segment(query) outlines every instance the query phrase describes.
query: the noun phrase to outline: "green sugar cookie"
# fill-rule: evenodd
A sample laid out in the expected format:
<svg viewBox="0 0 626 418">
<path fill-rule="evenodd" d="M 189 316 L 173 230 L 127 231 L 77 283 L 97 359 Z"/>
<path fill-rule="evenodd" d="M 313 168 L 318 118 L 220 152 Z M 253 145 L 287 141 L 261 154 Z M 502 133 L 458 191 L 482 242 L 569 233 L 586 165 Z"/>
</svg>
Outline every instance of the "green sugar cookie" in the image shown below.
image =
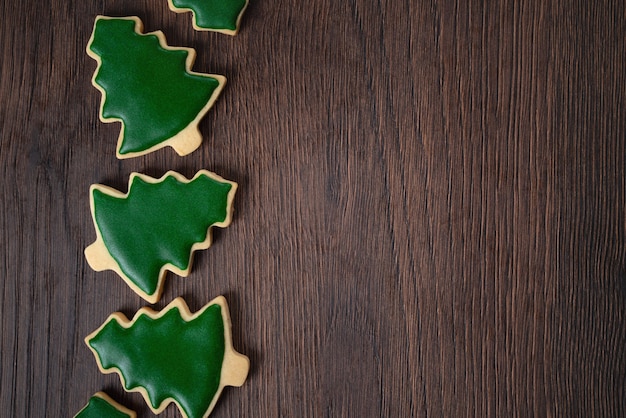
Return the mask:
<svg viewBox="0 0 626 418">
<path fill-rule="evenodd" d="M 238 31 L 241 18 L 248 4 L 248 0 L 167 0 L 171 10 L 178 13 L 192 12 L 193 16 L 193 28 L 199 31 L 214 31 L 224 33 L 230 35 L 236 35 Z"/>
<path fill-rule="evenodd" d="M 140 392 L 149 406 L 155 414 L 162 412 L 171 402 L 175 403 L 184 417 L 189 418 L 207 417 L 213 409 L 224 386 L 241 386 L 247 377 L 249 366 L 249 358 L 235 351 L 232 345 L 231 325 L 227 303 L 221 295 L 192 315 L 182 297 L 176 299 L 159 312 L 146 307 L 139 310 L 131 321 L 119 312 L 111 315 L 102 326 L 84 339 L 94 356 L 102 373 L 117 373 L 126 391 Z"/>
<path fill-rule="evenodd" d="M 161 296 L 165 274 L 169 270 L 185 278 L 190 272 L 194 250 L 209 248 L 211 244 L 211 230 L 213 226 L 225 227 L 230 224 L 232 216 L 232 203 L 237 187 L 236 183 L 226 180 L 206 170 L 201 170 L 190 180 L 171 170 L 158 179 L 137 173 L 131 173 L 128 193 L 124 194 L 106 186 L 96 184 L 90 187 L 90 206 L 97 237 L 96 241 L 85 249 L 85 257 L 95 271 L 114 270 L 138 294 L 152 304 L 157 302 Z"/>
<path fill-rule="evenodd" d="M 138 17 L 116 18 L 97 16 L 87 48 L 88 55 L 98 62 L 91 82 L 102 94 L 99 118 L 104 122 L 121 122 L 122 126 L 118 140 L 116 154 L 119 159 L 143 155 L 169 145 L 180 155 L 186 155 L 198 148 L 203 140 L 198 128 L 198 123 L 211 107 L 222 90 L 226 80 L 223 76 L 197 73 L 191 70 L 195 57 L 195 50 L 188 48 L 176 48 L 168 46 L 162 31 L 142 35 L 143 25 Z"/>
<path fill-rule="evenodd" d="M 136 412 L 127 408 L 111 399 L 105 392 L 96 392 L 90 399 L 87 405 L 76 414 L 73 418 L 136 418 Z"/>
</svg>

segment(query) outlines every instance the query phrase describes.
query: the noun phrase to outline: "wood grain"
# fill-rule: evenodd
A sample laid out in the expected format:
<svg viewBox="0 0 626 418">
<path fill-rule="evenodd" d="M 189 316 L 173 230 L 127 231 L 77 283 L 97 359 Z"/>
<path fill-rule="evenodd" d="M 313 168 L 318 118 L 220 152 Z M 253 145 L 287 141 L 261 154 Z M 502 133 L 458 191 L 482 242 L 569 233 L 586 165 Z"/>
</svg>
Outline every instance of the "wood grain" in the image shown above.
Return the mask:
<svg viewBox="0 0 626 418">
<path fill-rule="evenodd" d="M 234 347 L 251 358 L 252 371 L 243 388 L 226 390 L 211 416 L 218 417 L 626 416 L 626 8 L 623 1 L 387 1 L 251 1 L 237 37 L 193 31 L 190 15 L 169 12 L 166 1 L 27 2 L 1 2 L 0 48 L 1 282 L 0 410 L 3 416 L 72 416 L 100 389 L 145 416 L 152 416 L 139 395 L 125 393 L 115 375 L 101 375 L 83 339 L 116 310 L 131 315 L 145 304 L 113 272 L 93 273 L 81 252 L 95 237 L 89 212 L 88 187 L 98 182 L 124 190 L 133 170 L 157 177 L 172 168 L 189 177 L 204 167 L 240 184 L 233 225 L 216 233 L 213 247 L 197 254 L 190 277 L 168 276 L 159 308 L 182 295 L 194 311 L 219 294 L 225 294 L 232 311 Z M 96 14 L 140 16 L 147 31 L 162 30 L 170 44 L 197 48 L 195 71 L 222 74 L 229 80 L 223 93 L 200 126 L 206 142 L 184 159 L 168 149 L 127 161 L 114 158 L 119 126 L 98 121 L 99 93 L 89 83 L 96 64 L 84 52 Z M 180 416 L 172 405 L 161 416 Z"/>
</svg>

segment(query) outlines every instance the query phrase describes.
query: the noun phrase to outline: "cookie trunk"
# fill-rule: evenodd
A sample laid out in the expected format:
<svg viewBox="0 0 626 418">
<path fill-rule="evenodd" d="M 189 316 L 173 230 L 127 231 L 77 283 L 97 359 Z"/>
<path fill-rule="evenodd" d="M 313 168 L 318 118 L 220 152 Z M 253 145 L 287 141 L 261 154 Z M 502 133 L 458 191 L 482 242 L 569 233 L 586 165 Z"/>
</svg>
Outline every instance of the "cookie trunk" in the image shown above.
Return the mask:
<svg viewBox="0 0 626 418">
<path fill-rule="evenodd" d="M 88 246 L 84 251 L 85 256 L 87 261 L 91 268 L 95 271 L 102 271 L 114 268 L 117 264 L 113 258 L 112 258 L 102 240 L 99 237 L 95 242 Z"/>
<path fill-rule="evenodd" d="M 222 375 L 221 377 L 223 386 L 228 386 L 241 387 L 247 378 L 250 366 L 250 362 L 248 357 L 233 350 L 230 350 L 225 353 L 222 369 Z"/>
</svg>

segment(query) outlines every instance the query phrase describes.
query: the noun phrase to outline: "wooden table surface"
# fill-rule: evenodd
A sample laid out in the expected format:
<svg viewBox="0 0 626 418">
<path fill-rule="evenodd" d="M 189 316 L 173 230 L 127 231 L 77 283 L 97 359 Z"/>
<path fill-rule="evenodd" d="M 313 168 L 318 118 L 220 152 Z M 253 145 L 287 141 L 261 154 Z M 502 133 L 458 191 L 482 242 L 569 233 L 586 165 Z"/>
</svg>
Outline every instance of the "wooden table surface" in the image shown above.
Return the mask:
<svg viewBox="0 0 626 418">
<path fill-rule="evenodd" d="M 188 177 L 205 168 L 239 183 L 232 226 L 215 232 L 212 248 L 198 252 L 189 278 L 168 274 L 159 308 L 182 295 L 194 311 L 221 293 L 230 302 L 235 348 L 251 357 L 251 372 L 243 388 L 226 388 L 212 417 L 289 417 L 626 416 L 626 5 L 621 1 L 318 1 L 251 1 L 237 37 L 192 30 L 191 15 L 170 12 L 166 0 L 41 1 L 1 2 L 0 46 L 1 288 L 0 416 L 71 417 L 100 389 L 145 416 L 153 416 L 138 393 L 125 393 L 116 374 L 102 375 L 82 339 L 116 310 L 130 316 L 147 304 L 110 271 L 95 273 L 86 263 L 82 250 L 96 238 L 89 209 L 89 185 L 98 182 L 125 191 L 131 171 L 159 176 L 171 169 Z M 199 126 L 205 141 L 196 152 L 181 158 L 168 148 L 134 159 L 116 160 L 115 147 L 120 125 L 99 122 L 100 93 L 90 84 L 97 63 L 84 53 L 97 14 L 140 16 L 147 31 L 163 30 L 169 44 L 197 49 L 194 71 L 226 75 L 227 87 Z M 172 404 L 160 416 L 180 417 Z"/>
</svg>

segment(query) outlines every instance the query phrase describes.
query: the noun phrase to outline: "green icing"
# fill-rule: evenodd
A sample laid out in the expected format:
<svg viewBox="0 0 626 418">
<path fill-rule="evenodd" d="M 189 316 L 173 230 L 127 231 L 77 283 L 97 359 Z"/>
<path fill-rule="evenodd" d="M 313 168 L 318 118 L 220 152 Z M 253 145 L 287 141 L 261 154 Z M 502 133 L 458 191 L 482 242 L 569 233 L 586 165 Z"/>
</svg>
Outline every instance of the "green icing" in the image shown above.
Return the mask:
<svg viewBox="0 0 626 418">
<path fill-rule="evenodd" d="M 153 319 L 146 315 L 140 315 L 130 328 L 124 328 L 115 320 L 108 321 L 88 343 L 97 352 L 103 369 L 117 368 L 121 371 L 127 390 L 138 387 L 146 388 L 152 406 L 155 410 L 167 398 L 174 398 L 189 418 L 202 417 L 208 409 L 219 388 L 221 372 L 225 349 L 224 328 L 220 305 L 216 304 L 210 306 L 197 317 L 187 323 L 181 316 L 177 307 L 166 312 L 161 318 Z"/>
<path fill-rule="evenodd" d="M 129 418 L 129 415 L 119 410 L 113 405 L 110 404 L 107 400 L 97 396 L 92 396 L 89 401 L 89 403 L 73 418 Z"/>
<path fill-rule="evenodd" d="M 219 30 L 229 30 L 233 31 L 237 29 L 237 23 L 239 16 L 246 5 L 246 0 L 170 0 L 175 7 L 183 9 L 190 9 L 194 11 L 196 25 L 201 28 Z"/>
<path fill-rule="evenodd" d="M 188 183 L 179 181 L 171 174 L 158 183 L 150 183 L 137 176 L 133 177 L 127 197 L 115 197 L 93 188 L 93 207 L 95 220 L 103 241 L 112 257 L 118 264 L 123 273 L 144 292 L 151 296 L 156 292 L 161 268 L 168 262 L 182 270 L 186 270 L 189 266 L 190 253 L 193 244 L 205 241 L 209 227 L 216 223 L 226 221 L 228 205 L 228 194 L 232 187 L 230 183 L 218 181 L 206 175 L 200 175 Z"/>
<path fill-rule="evenodd" d="M 119 150 L 120 154 L 144 151 L 172 137 L 187 127 L 207 104 L 219 84 L 218 80 L 209 76 L 190 74 L 186 69 L 187 50 L 169 50 L 162 47 L 156 35 L 149 34 L 145 35 L 135 32 L 135 21 L 128 19 L 106 19 L 100 18 L 96 21 L 89 49 L 100 57 L 101 63 L 94 81 L 107 92 L 101 113 L 104 118 L 118 118 L 124 122 L 122 143 Z"/>
</svg>

